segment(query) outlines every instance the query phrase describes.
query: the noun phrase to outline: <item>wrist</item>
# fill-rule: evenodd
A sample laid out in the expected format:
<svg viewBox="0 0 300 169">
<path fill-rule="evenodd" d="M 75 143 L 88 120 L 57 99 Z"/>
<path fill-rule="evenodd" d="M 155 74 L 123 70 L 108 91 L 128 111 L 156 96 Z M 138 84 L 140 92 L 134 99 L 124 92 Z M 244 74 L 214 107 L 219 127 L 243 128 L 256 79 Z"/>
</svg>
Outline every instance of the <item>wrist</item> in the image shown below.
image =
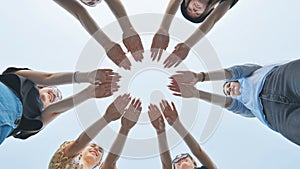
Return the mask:
<svg viewBox="0 0 300 169">
<path fill-rule="evenodd" d="M 119 133 L 124 135 L 127 136 L 130 130 L 130 128 L 126 128 L 121 126 Z"/>
<path fill-rule="evenodd" d="M 206 79 L 206 74 L 203 72 L 201 72 L 197 74 L 198 83 L 199 82 L 204 82 Z"/>
<path fill-rule="evenodd" d="M 161 129 L 163 130 L 156 130 L 157 135 L 159 135 L 166 132 L 165 129 Z"/>
</svg>

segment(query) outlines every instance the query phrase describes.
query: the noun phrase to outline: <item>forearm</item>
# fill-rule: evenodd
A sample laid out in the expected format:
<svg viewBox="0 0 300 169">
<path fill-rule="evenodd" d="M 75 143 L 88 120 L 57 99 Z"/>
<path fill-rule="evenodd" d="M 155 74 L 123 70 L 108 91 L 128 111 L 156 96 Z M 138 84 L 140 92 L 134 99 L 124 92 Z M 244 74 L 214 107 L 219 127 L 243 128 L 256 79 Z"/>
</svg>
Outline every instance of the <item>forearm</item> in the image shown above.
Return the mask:
<svg viewBox="0 0 300 169">
<path fill-rule="evenodd" d="M 62 100 L 57 102 L 50 105 L 44 109 L 41 116 L 41 120 L 42 120 L 44 125 L 46 125 L 52 121 L 55 118 L 62 113 L 76 106 L 90 98 L 91 98 L 91 95 L 89 91 L 89 88 L 87 88 L 74 95 Z"/>
<path fill-rule="evenodd" d="M 229 10 L 232 3 L 232 0 L 227 0 L 229 1 L 226 1 L 217 6 L 213 11 L 204 21 L 198 28 L 185 42 L 188 46 L 192 47 L 204 37 L 213 27 L 219 19 L 223 17 L 228 10 Z"/>
<path fill-rule="evenodd" d="M 232 100 L 230 97 L 227 97 L 222 95 L 216 94 L 211 93 L 200 90 L 198 90 L 199 94 L 198 92 L 198 98 L 200 99 L 208 102 L 222 107 L 226 107 L 231 104 Z"/>
<path fill-rule="evenodd" d="M 123 32 L 127 32 L 125 31 L 133 27 L 130 21 L 128 16 L 127 15 L 126 11 L 121 1 L 119 0 L 105 0 L 105 1 L 117 19 Z"/>
<path fill-rule="evenodd" d="M 77 19 L 87 31 L 89 34 L 93 36 L 98 43 L 106 49 L 108 49 L 110 44 L 112 43 L 112 42 L 108 36 L 101 30 L 97 24 L 89 14 L 85 8 L 76 0 L 55 0 L 55 2 L 65 9 Z"/>
<path fill-rule="evenodd" d="M 172 167 L 172 161 L 167 140 L 166 132 L 165 131 L 157 133 L 158 139 L 159 148 L 160 156 L 163 168 L 164 169 L 171 169 Z"/>
<path fill-rule="evenodd" d="M 191 135 L 189 131 L 186 130 L 186 129 L 181 122 L 178 122 L 178 124 L 174 125 L 174 128 L 178 133 L 184 140 L 187 145 L 193 154 L 193 155 L 197 157 L 197 158 L 202 164 L 203 165 L 210 169 L 215 169 L 216 167 L 212 160 L 210 158 L 200 146 L 193 136 Z"/>
<path fill-rule="evenodd" d="M 170 1 L 164 15 L 162 22 L 160 26 L 160 29 L 165 29 L 163 30 L 169 31 L 170 26 L 173 20 L 174 16 L 176 13 L 182 1 L 180 0 L 170 0 Z"/>
<path fill-rule="evenodd" d="M 126 129 L 122 127 L 121 127 L 119 131 L 119 133 L 116 138 L 110 149 L 109 153 L 106 158 L 104 164 L 106 166 L 115 166 L 117 161 L 118 160 L 123 149 L 129 132 L 131 130 Z"/>
<path fill-rule="evenodd" d="M 212 81 L 223 80 L 231 79 L 232 75 L 231 74 L 228 70 L 224 69 L 221 69 L 219 70 L 207 72 L 203 72 L 197 73 L 198 82 L 208 81 Z"/>
<path fill-rule="evenodd" d="M 65 152 L 67 157 L 71 157 L 76 154 L 80 152 L 89 144 L 91 140 L 95 138 L 104 127 L 108 124 L 104 118 L 102 117 L 99 119 L 90 126 L 84 131 L 79 136 L 68 150 L 69 151 Z"/>
</svg>

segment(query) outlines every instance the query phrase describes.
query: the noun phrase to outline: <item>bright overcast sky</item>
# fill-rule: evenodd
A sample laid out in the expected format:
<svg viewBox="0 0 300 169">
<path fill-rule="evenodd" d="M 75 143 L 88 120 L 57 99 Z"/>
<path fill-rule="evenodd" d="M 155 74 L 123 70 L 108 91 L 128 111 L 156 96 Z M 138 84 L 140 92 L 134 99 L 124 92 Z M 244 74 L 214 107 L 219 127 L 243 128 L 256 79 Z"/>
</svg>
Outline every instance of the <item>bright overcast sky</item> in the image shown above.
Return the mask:
<svg viewBox="0 0 300 169">
<path fill-rule="evenodd" d="M 35 70 L 50 72 L 73 71 L 81 65 L 80 60 L 84 58 L 84 53 L 91 42 L 89 35 L 73 17 L 52 1 L 30 0 L 32 1 L 2 1 L 0 8 L 1 27 L 0 32 L 0 71 L 9 66 L 28 67 Z M 300 15 L 299 8 L 300 2 L 295 0 L 286 2 L 267 0 L 258 0 L 246 1 L 240 0 L 214 27 L 203 41 L 214 50 L 214 55 L 219 59 L 215 62 L 224 67 L 238 64 L 253 63 L 262 65 L 298 59 L 300 51 L 299 45 Z M 207 140 L 203 141 L 200 138 L 203 127 L 207 120 L 209 113 L 213 113 L 210 104 L 200 101 L 196 120 L 191 129 L 192 133 L 211 157 L 220 169 L 255 169 L 259 168 L 278 169 L 286 168 L 291 169 L 298 169 L 300 165 L 300 148 L 261 124 L 257 119 L 247 119 L 224 111 L 212 134 Z M 24 168 L 29 169 L 40 169 L 47 168 L 50 159 L 60 144 L 67 140 L 74 140 L 82 131 L 84 126 L 78 114 L 73 109 L 58 118 L 37 135 L 25 141 L 18 140 L 13 138 L 6 139 L 0 147 L 1 168 L 6 169 Z M 141 35 L 145 50 L 145 57 L 150 57 L 148 51 L 150 47 L 152 38 L 161 20 L 161 16 L 164 12 L 168 2 L 167 0 L 139 0 L 122 0 L 128 14 L 135 24 L 135 18 L 146 16 L 142 23 L 136 26 L 138 31 Z M 145 103 L 161 93 L 155 91 L 160 90 L 164 95 L 180 104 L 180 98 L 172 98 L 168 90 L 162 90 L 166 86 L 164 79 L 168 75 L 158 71 L 146 69 L 132 77 L 129 89 L 137 97 L 143 98 Z M 128 147 L 123 150 L 127 153 L 126 157 L 121 157 L 117 164 L 119 169 L 131 168 L 136 169 L 140 168 L 151 169 L 161 168 L 160 158 L 155 154 L 138 158 L 131 156 L 129 152 L 135 152 L 140 148 Z M 118 27 L 115 18 L 104 1 L 95 8 L 86 8 L 101 27 L 105 28 L 109 35 L 111 25 Z M 174 32 L 179 30 L 179 34 L 170 34 L 172 38 L 166 53 L 171 53 L 176 44 L 186 39 L 180 37 L 181 31 L 188 30 L 197 26 L 186 22 L 178 11 L 176 20 L 185 24 L 173 24 L 170 29 Z M 130 134 L 130 138 L 139 137 L 153 138 L 156 134 L 148 122 L 148 126 L 137 125 Z M 197 54 L 202 55 L 202 51 L 195 49 L 196 53 L 192 53 L 184 63 L 192 70 L 200 72 L 207 70 L 204 66 L 192 60 Z M 182 143 L 172 145 L 171 153 L 172 159 L 178 152 L 189 152 L 188 148 Z M 101 113 L 105 110 L 111 98 L 96 101 Z M 73 95 L 73 85 L 65 85 L 60 88 L 65 96 Z M 115 32 L 112 39 L 119 42 L 122 36 L 120 31 Z M 105 60 L 102 65 L 118 70 L 110 61 Z M 146 68 L 151 63 L 145 63 L 136 66 L 136 71 Z M 110 126 L 117 131 L 119 121 Z M 142 121 L 146 119 L 144 109 Z M 205 89 L 212 89 L 208 84 Z M 150 29 L 145 31 L 143 25 Z M 148 145 L 144 147 L 152 147 Z"/>
</svg>

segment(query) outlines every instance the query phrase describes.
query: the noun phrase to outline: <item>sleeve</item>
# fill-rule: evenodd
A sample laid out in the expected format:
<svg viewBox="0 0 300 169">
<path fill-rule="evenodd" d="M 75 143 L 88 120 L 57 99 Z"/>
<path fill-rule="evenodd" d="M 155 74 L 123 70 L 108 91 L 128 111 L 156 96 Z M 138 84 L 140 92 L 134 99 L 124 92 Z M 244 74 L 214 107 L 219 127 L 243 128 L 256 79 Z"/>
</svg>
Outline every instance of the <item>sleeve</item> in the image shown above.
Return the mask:
<svg viewBox="0 0 300 169">
<path fill-rule="evenodd" d="M 227 70 L 231 73 L 232 77 L 232 78 L 228 80 L 231 81 L 241 79 L 241 78 L 250 76 L 253 72 L 261 68 L 262 68 L 262 66 L 254 64 L 247 64 L 243 65 L 239 65 L 233 66 L 229 68 L 225 69 Z"/>
<path fill-rule="evenodd" d="M 3 75 L 8 74 L 13 74 L 17 71 L 22 70 L 31 70 L 28 68 L 22 68 L 10 67 L 8 68 L 2 73 Z"/>
<path fill-rule="evenodd" d="M 231 9 L 238 1 L 239 0 L 234 0 L 230 8 Z M 225 1 L 227 0 L 220 0 L 219 3 L 219 4 Z"/>
<path fill-rule="evenodd" d="M 248 117 L 255 117 L 249 109 L 244 106 L 241 102 L 236 99 L 232 98 L 232 102 L 230 106 L 226 107 L 226 109 L 236 114 L 243 115 L 241 116 Z"/>
</svg>

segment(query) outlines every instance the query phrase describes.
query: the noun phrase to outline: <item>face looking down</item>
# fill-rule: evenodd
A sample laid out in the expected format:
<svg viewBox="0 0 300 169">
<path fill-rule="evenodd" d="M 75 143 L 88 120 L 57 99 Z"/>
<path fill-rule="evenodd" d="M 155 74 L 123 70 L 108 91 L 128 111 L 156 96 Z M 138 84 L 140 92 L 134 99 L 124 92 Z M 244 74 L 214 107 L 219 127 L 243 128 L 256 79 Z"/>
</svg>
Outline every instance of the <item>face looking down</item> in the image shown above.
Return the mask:
<svg viewBox="0 0 300 169">
<path fill-rule="evenodd" d="M 205 11 L 207 6 L 207 3 L 206 3 L 201 0 L 191 0 L 187 2 L 186 6 L 187 14 L 192 18 L 197 18 L 201 16 Z"/>
<path fill-rule="evenodd" d="M 60 90 L 58 88 L 50 86 L 42 87 L 44 86 L 38 86 L 39 94 L 40 94 L 40 98 L 44 106 L 44 108 L 55 102 L 56 102 L 62 99 L 62 95 Z"/>
<path fill-rule="evenodd" d="M 102 159 L 103 153 L 103 149 L 99 146 L 96 144 L 91 144 L 83 150 L 81 154 L 82 156 L 82 160 L 83 160 L 93 166 L 95 166 L 99 164 L 100 164 L 100 163 Z"/>
</svg>

